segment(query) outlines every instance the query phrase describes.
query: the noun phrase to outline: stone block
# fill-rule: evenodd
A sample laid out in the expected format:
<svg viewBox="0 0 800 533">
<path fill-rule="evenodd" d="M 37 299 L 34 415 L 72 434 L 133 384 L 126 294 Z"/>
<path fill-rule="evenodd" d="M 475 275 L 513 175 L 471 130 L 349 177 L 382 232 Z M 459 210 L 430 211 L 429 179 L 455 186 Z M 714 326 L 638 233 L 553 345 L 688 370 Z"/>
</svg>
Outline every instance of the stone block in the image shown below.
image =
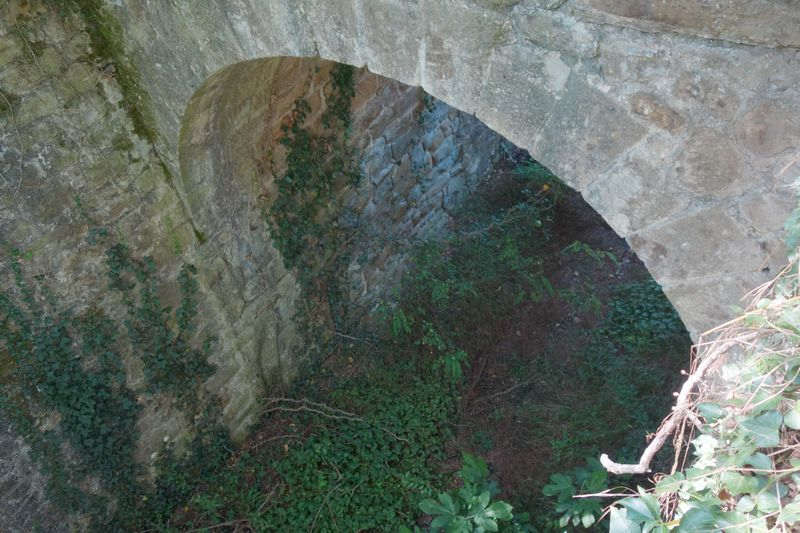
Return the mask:
<svg viewBox="0 0 800 533">
<path fill-rule="evenodd" d="M 711 275 L 748 276 L 760 273 L 766 256 L 760 245 L 752 239 L 747 230 L 720 205 L 695 212 L 633 234 L 627 239 L 631 246 L 645 263 L 655 279 L 666 286 L 692 279 L 701 279 Z"/>
<path fill-rule="evenodd" d="M 777 2 L 769 0 L 731 0 L 724 2 L 699 2 L 695 0 L 674 0 L 664 1 L 638 0 L 578 0 L 570 3 L 570 8 L 575 12 L 592 20 L 625 24 L 650 32 L 671 31 L 744 43 L 795 47 L 800 46 L 800 12 L 794 2 Z"/>
<path fill-rule="evenodd" d="M 748 111 L 736 124 L 736 134 L 741 145 L 749 151 L 760 156 L 773 156 L 789 149 L 796 150 L 800 145 L 800 120 L 789 106 L 780 101 L 766 101 L 758 104 Z"/>
<path fill-rule="evenodd" d="M 543 48 L 582 58 L 592 58 L 597 56 L 600 36 L 598 30 L 591 25 L 578 21 L 561 13 L 539 10 L 514 17 L 514 23 L 517 33 L 534 45 Z"/>
<path fill-rule="evenodd" d="M 741 152 L 727 135 L 711 128 L 697 130 L 686 142 L 687 147 L 680 164 L 677 168 L 678 179 L 695 194 L 711 196 L 735 194 L 745 189 L 752 180 L 747 172 Z"/>
</svg>

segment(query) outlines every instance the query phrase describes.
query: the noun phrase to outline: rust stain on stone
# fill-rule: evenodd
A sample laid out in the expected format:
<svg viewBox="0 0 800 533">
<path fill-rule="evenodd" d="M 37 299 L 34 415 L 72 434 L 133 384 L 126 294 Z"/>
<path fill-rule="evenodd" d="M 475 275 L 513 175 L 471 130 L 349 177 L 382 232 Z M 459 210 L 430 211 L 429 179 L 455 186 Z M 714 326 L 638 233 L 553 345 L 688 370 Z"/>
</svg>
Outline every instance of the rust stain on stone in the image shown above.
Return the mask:
<svg viewBox="0 0 800 533">
<path fill-rule="evenodd" d="M 631 99 L 631 105 L 632 111 L 636 114 L 644 117 L 657 126 L 668 131 L 673 132 L 679 129 L 684 125 L 685 121 L 679 114 L 661 102 L 655 96 L 645 93 L 635 93 Z"/>
</svg>

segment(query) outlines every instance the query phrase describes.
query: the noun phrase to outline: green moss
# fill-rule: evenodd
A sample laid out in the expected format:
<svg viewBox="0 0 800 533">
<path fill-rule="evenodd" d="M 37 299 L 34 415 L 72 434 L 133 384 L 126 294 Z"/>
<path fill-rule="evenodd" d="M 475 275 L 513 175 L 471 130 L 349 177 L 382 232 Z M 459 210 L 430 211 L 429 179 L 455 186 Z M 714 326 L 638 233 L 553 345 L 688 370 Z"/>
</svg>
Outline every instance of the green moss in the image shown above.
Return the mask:
<svg viewBox="0 0 800 533">
<path fill-rule="evenodd" d="M 95 58 L 98 62 L 111 64 L 114 68 L 114 76 L 120 87 L 123 97 L 121 104 L 125 109 L 133 124 L 134 132 L 153 143 L 157 140 L 157 133 L 149 107 L 150 103 L 148 94 L 141 86 L 137 72 L 125 54 L 122 29 L 119 23 L 106 9 L 102 0 L 60 0 L 61 7 L 75 11 L 80 14 L 85 24 Z"/>
<path fill-rule="evenodd" d="M 126 152 L 133 148 L 134 144 L 128 136 L 124 134 L 117 134 L 112 140 L 112 147 L 114 150 Z"/>
<path fill-rule="evenodd" d="M 43 55 L 44 51 L 47 47 L 46 43 L 43 41 L 33 41 L 28 43 L 32 52 L 33 52 L 36 57 L 40 57 Z"/>
<path fill-rule="evenodd" d="M 18 105 L 20 101 L 20 97 L 14 94 L 4 90 L 0 87 L 0 116 L 3 116 L 7 114 L 12 112 L 14 108 Z"/>
</svg>

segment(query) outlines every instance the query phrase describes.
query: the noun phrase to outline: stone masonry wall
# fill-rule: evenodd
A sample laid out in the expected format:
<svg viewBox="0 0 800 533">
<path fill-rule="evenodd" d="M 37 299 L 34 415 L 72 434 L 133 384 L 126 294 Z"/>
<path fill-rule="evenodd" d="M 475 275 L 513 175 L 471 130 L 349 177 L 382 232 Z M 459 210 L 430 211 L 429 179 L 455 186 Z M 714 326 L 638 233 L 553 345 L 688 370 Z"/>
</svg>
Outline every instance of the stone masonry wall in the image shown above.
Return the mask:
<svg viewBox="0 0 800 533">
<path fill-rule="evenodd" d="M 245 61 L 277 56 L 318 57 L 349 63 L 426 90 L 464 113 L 454 113 L 437 104 L 424 120 L 430 127 L 406 139 L 397 134 L 414 115 L 368 118 L 387 105 L 362 103 L 356 116 L 372 134 L 361 139 L 369 176 L 351 198 L 375 232 L 349 270 L 352 293 L 370 299 L 400 266 L 385 243 L 408 240 L 446 226 L 446 212 L 471 186 L 494 142 L 477 130 L 472 114 L 529 152 L 579 191 L 642 258 L 694 334 L 728 317 L 741 292 L 771 276 L 783 263 L 782 224 L 796 200 L 787 186 L 796 172 L 790 165 L 800 145 L 800 12 L 793 1 L 750 0 L 661 2 L 588 0 L 222 0 L 203 2 L 107 1 L 107 9 L 121 24 L 124 48 L 146 90 L 155 143 L 136 135 L 113 64 L 95 61 L 82 19 L 43 0 L 9 0 L 0 6 L 0 239 L 22 250 L 25 273 L 41 276 L 63 304 L 80 310 L 94 301 L 118 317 L 120 304 L 105 293 L 102 250 L 85 242 L 90 218 L 107 226 L 139 256 L 154 255 L 162 280 L 173 279 L 184 260 L 198 265 L 202 300 L 201 331 L 219 334 L 218 372 L 206 385 L 223 396 L 227 425 L 239 434 L 253 418 L 256 398 L 267 380 L 290 376 L 293 362 L 282 357 L 298 342 L 289 319 L 298 290 L 268 241 L 249 237 L 264 234 L 257 199 L 266 180 L 259 158 L 244 157 L 256 147 L 253 123 L 275 107 L 262 98 L 273 72 L 243 67 Z M 165 437 L 180 434 L 189 423 L 166 403 L 143 396 L 140 460 Z M 3 470 L 3 487 L 37 500 L 37 489 Z M 387 83 L 388 100 L 418 99 L 416 91 Z M 129 386 L 141 387 L 141 364 L 127 360 Z M 26 455 L 18 439 L 11 436 L 2 459 Z M 240 83 L 238 98 L 231 99 L 225 80 Z M 174 304 L 177 296 L 165 290 L 164 298 Z M 0 268 L 7 268 L 7 257 L 0 253 Z"/>
<path fill-rule="evenodd" d="M 291 3 L 268 0 L 218 0 L 196 5 L 133 0 L 111 7 L 126 28 L 126 42 L 151 95 L 161 134 L 160 151 L 177 169 L 177 136 L 186 104 L 197 87 L 214 72 L 243 60 L 281 55 L 321 57 L 352 64 L 426 90 L 450 105 L 477 117 L 544 164 L 577 190 L 631 245 L 675 305 L 693 336 L 729 317 L 742 292 L 767 279 L 786 260 L 781 224 L 796 201 L 787 187 L 796 171 L 780 172 L 800 148 L 799 12 L 795 2 L 762 0 L 652 2 L 637 0 L 299 0 Z"/>
<path fill-rule="evenodd" d="M 21 249 L 24 272 L 30 277 L 40 275 L 62 306 L 80 310 L 95 303 L 120 320 L 125 315 L 119 301 L 106 292 L 104 248 L 86 243 L 89 226 L 96 223 L 106 227 L 137 256 L 153 255 L 162 281 L 174 280 L 180 265 L 187 261 L 197 265 L 201 300 L 200 335 L 211 333 L 219 338 L 213 361 L 219 369 L 204 386 L 223 399 L 225 424 L 240 438 L 258 415 L 258 400 L 274 384 L 289 380 L 297 363 L 292 358 L 300 344 L 292 318 L 299 289 L 270 243 L 263 215 L 264 191 L 270 188 L 264 157 L 276 141 L 279 124 L 303 90 L 312 96 L 326 80 L 329 66 L 306 60 L 264 61 L 243 65 L 209 81 L 193 100 L 203 112 L 187 112 L 185 163 L 179 175 L 164 165 L 159 150 L 139 136 L 121 103 L 124 97 L 109 65 L 95 62 L 81 18 L 49 9 L 45 3 L 16 2 L 3 6 L 0 39 L 0 95 L 8 105 L 0 107 L 0 235 L 5 245 Z M 433 100 L 426 105 L 419 90 L 363 71 L 358 78 L 352 142 L 360 155 L 364 178 L 359 189 L 347 192 L 350 206 L 363 213 L 362 223 L 370 229 L 350 270 L 354 295 L 368 308 L 402 266 L 398 253 L 411 241 L 444 230 L 447 209 L 454 208 L 490 167 L 504 141 L 477 120 Z M 0 528 L 24 531 L 33 515 L 59 522 L 42 495 L 43 478 L 36 473 L 22 440 L 5 425 L 0 474 L 5 493 L 20 498 L 14 509 L 3 509 Z M 138 397 L 144 408 L 139 424 L 138 460 L 146 462 L 165 439 L 183 436 L 191 424 L 170 401 L 144 394 Z M 140 360 L 127 360 L 128 385 L 136 391 L 144 385 Z M 283 88 L 269 93 L 278 64 Z M 175 306 L 176 296 L 166 283 L 162 297 Z M 3 274 L 8 274 L 8 256 L 1 255 Z"/>
</svg>

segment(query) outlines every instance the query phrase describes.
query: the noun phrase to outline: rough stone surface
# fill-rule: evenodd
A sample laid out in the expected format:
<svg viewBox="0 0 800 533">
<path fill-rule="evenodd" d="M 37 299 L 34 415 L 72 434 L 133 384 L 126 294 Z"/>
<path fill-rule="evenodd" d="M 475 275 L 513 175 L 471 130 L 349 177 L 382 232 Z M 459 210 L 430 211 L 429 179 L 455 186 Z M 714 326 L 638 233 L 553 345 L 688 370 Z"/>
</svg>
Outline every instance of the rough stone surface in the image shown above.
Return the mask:
<svg viewBox="0 0 800 533">
<path fill-rule="evenodd" d="M 69 531 L 68 527 L 60 513 L 47 503 L 44 492 L 45 479 L 38 471 L 29 454 L 29 448 L 19 436 L 15 434 L 5 421 L 0 420 L 0 479 L 0 491 L 3 495 L 3 500 L 0 506 L 0 525 L 5 532 L 22 532 L 33 531 L 36 526 L 41 530 L 57 533 Z"/>
<path fill-rule="evenodd" d="M 797 5 L 790 1 L 744 0 L 659 2 L 587 0 L 558 1 L 480 2 L 452 0 L 319 2 L 308 0 L 289 11 L 279 2 L 220 2 L 203 9 L 178 6 L 160 7 L 157 17 L 151 4 L 131 2 L 115 10 L 129 32 L 128 45 L 153 95 L 164 143 L 162 152 L 174 162 L 176 135 L 187 100 L 209 73 L 244 59 L 277 55 L 315 55 L 368 67 L 372 71 L 423 88 L 457 108 L 472 113 L 538 159 L 585 195 L 622 236 L 629 237 L 651 225 L 686 218 L 699 209 L 735 204 L 744 197 L 786 186 L 792 173 L 775 176 L 798 148 L 795 121 L 799 89 Z M 743 272 L 720 277 L 722 300 L 682 297 L 673 301 L 694 334 L 714 324 L 738 298 L 742 280 L 758 278 L 761 272 Z M 757 228 L 740 247 L 758 247 L 757 242 L 778 243 L 781 234 Z M 723 271 L 725 263 L 737 262 L 720 248 L 702 267 L 708 273 Z M 657 255 L 648 266 L 655 272 L 663 272 Z M 665 202 L 654 200 L 664 190 Z M 666 286 L 676 276 L 660 279 Z M 621 192 L 625 203 L 609 191 Z M 773 206 L 787 215 L 784 204 Z"/>
<path fill-rule="evenodd" d="M 9 0 L 0 6 L 0 238 L 26 252 L 24 267 L 29 274 L 43 274 L 62 300 L 80 308 L 93 301 L 114 310 L 104 291 L 102 250 L 85 243 L 88 216 L 109 226 L 138 255 L 154 255 L 164 279 L 172 279 L 183 260 L 198 264 L 202 298 L 202 329 L 220 335 L 219 370 L 206 385 L 224 397 L 226 423 L 237 432 L 248 425 L 264 380 L 289 376 L 295 362 L 286 356 L 297 341 L 291 318 L 299 290 L 268 241 L 254 238 L 264 232 L 258 195 L 270 189 L 256 152 L 275 138 L 264 122 L 276 108 L 268 90 L 277 64 L 257 60 L 278 56 L 311 57 L 342 61 L 427 91 L 465 114 L 436 105 L 426 131 L 408 135 L 409 117 L 382 115 L 396 101 L 400 109 L 417 94 L 396 84 L 384 96 L 357 104 L 367 182 L 349 194 L 364 216 L 402 242 L 445 228 L 448 210 L 467 194 L 484 164 L 481 138 L 471 114 L 542 162 L 581 193 L 643 259 L 694 335 L 728 316 L 742 292 L 772 275 L 783 261 L 782 222 L 795 203 L 788 186 L 798 169 L 781 172 L 800 149 L 800 14 L 795 0 L 658 1 L 562 0 L 216 0 L 201 2 L 111 1 L 106 8 L 120 21 L 125 49 L 147 93 L 157 138 L 153 144 L 134 133 L 112 65 L 94 64 L 81 18 L 61 13 L 45 0 Z M 351 291 L 369 298 L 402 267 L 392 250 L 365 239 L 366 261 L 350 265 Z M 181 415 L 147 407 L 140 451 L 151 449 L 164 435 L 181 431 Z M 132 360 L 129 386 L 141 386 Z M 471 150 L 455 149 L 470 139 Z"/>
</svg>

